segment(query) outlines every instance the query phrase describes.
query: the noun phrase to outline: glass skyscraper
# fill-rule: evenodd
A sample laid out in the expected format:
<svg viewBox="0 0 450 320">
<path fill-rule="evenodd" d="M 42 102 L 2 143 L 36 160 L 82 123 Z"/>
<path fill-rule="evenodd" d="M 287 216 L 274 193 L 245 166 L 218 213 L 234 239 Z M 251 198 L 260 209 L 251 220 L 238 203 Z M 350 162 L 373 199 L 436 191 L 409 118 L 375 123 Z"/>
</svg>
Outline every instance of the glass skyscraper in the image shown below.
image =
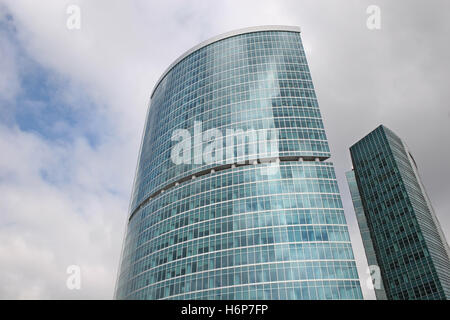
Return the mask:
<svg viewBox="0 0 450 320">
<path fill-rule="evenodd" d="M 347 176 L 369 264 L 379 265 L 384 286 L 376 292 L 378 299 L 385 294 L 391 300 L 450 299 L 450 269 L 449 248 L 432 206 L 420 179 L 415 161 L 404 142 L 392 131 L 381 125 L 350 148 L 354 171 L 347 173 Z"/>
<path fill-rule="evenodd" d="M 362 201 L 359 192 L 354 172 L 353 170 L 346 173 L 346 176 L 349 187 L 356 216 L 364 247 L 369 268 L 372 267 L 369 271 L 373 279 L 373 287 L 377 300 L 386 300 L 387 298 L 383 282 L 382 283 L 379 267 L 370 234 L 370 231 L 368 227 L 367 221 L 362 204 Z"/>
<path fill-rule="evenodd" d="M 218 36 L 196 46 L 177 59 L 159 79 L 152 93 L 136 173 L 115 295 L 117 299 L 361 299 L 362 295 L 353 253 L 333 165 L 328 159 L 330 152 L 298 27 L 267 26 L 243 29 Z"/>
</svg>

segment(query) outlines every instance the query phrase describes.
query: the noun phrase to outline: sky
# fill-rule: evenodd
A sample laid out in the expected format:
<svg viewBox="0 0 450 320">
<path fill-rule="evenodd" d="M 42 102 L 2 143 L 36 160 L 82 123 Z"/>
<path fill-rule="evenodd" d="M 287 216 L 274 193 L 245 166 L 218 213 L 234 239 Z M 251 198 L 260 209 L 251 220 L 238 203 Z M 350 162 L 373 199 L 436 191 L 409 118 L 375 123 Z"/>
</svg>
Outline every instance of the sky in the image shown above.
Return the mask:
<svg viewBox="0 0 450 320">
<path fill-rule="evenodd" d="M 424 183 L 446 237 L 450 239 L 450 142 L 450 91 L 447 86 L 450 80 L 449 1 L 378 0 L 238 1 L 129 1 L 107 0 L 85 1 L 54 1 L 0 0 L 0 299 L 112 299 L 134 175 L 149 95 L 158 78 L 175 59 L 194 45 L 216 35 L 239 28 L 261 25 L 295 25 L 301 27 L 303 41 L 332 154 L 365 298 L 374 299 L 373 292 L 365 285 L 367 264 L 344 173 L 351 169 L 349 147 L 380 124 L 384 124 L 404 139 L 414 156 Z M 80 266 L 81 285 L 79 290 L 67 288 L 67 268 L 72 265 Z M 366 11 L 371 4 L 380 7 L 380 29 L 369 29 L 366 22 L 370 15 Z M 80 29 L 70 29 L 67 23 L 73 12 L 66 13 L 71 4 L 80 8 Z"/>
</svg>

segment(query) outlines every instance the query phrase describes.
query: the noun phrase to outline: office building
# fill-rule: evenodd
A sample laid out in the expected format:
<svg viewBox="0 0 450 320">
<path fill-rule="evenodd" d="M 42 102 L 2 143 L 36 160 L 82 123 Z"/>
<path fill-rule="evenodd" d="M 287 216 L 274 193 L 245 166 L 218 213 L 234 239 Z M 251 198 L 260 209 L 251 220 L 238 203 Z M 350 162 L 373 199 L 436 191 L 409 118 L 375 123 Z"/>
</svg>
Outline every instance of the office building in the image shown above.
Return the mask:
<svg viewBox="0 0 450 320">
<path fill-rule="evenodd" d="M 369 264 L 378 264 L 380 269 L 386 295 L 389 300 L 450 299 L 450 271 L 449 248 L 428 196 L 421 181 L 415 161 L 405 143 L 391 130 L 381 125 L 355 144 L 350 149 L 354 172 L 347 173 L 357 216 L 364 217 L 365 221 L 358 219 Z"/>
<path fill-rule="evenodd" d="M 170 65 L 158 81 L 152 93 L 136 173 L 115 296 L 119 299 L 361 299 L 362 295 L 349 235 L 333 166 L 329 160 L 330 152 L 298 27 L 264 26 L 234 31 L 208 40 L 189 50 Z"/>
</svg>

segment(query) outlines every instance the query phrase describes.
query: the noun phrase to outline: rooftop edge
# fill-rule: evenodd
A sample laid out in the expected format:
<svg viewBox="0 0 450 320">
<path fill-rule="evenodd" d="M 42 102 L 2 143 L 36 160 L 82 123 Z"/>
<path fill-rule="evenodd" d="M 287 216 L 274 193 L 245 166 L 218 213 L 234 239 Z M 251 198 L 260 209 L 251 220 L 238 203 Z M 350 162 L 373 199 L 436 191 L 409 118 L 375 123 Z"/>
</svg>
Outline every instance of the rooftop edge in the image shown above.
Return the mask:
<svg viewBox="0 0 450 320">
<path fill-rule="evenodd" d="M 185 58 L 194 52 L 206 46 L 221 40 L 235 36 L 248 33 L 267 31 L 283 31 L 296 32 L 300 33 L 301 31 L 300 27 L 296 26 L 272 25 L 266 25 L 262 26 L 258 26 L 243 28 L 231 31 L 215 36 L 204 41 L 198 44 L 185 52 L 174 61 L 169 66 L 163 73 L 157 81 L 151 93 L 151 99 L 155 91 L 161 82 L 173 67 L 183 60 Z"/>
</svg>

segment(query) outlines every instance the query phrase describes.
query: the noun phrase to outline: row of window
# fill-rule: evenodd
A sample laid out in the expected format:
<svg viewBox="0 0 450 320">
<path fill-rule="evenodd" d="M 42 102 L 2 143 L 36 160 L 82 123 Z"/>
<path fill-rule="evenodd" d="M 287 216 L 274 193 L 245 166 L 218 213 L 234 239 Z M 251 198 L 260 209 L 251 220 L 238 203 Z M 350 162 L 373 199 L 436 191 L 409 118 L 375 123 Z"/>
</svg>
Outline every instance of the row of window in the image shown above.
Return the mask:
<svg viewBox="0 0 450 320">
<path fill-rule="evenodd" d="M 123 269 L 122 276 L 126 277 L 130 279 L 144 272 L 157 272 L 164 271 L 168 273 L 173 277 L 183 276 L 191 272 L 199 272 L 222 268 L 229 268 L 251 264 L 259 264 L 273 262 L 312 260 L 350 260 L 354 259 L 350 243 L 340 242 L 306 242 L 302 243 L 289 243 L 269 244 L 245 247 L 237 247 L 229 249 L 222 249 L 210 248 L 207 243 L 204 247 L 197 247 L 198 252 L 192 247 L 183 246 L 173 251 L 171 256 L 160 256 L 156 258 L 147 255 L 144 259 L 137 260 L 133 265 L 129 265 L 127 269 Z M 190 267 L 195 265 L 195 271 Z M 196 255 L 191 255 L 195 252 L 199 253 Z"/>
<path fill-rule="evenodd" d="M 264 245 L 278 243 L 311 242 L 350 242 L 346 226 L 293 226 L 291 227 L 271 227 L 224 233 L 216 233 L 212 235 L 194 238 L 194 235 L 184 231 L 170 237 L 163 237 L 147 242 L 135 250 L 132 246 L 128 251 L 126 257 L 131 264 L 144 257 L 148 257 L 148 259 L 153 259 L 156 265 L 163 261 L 171 261 L 175 251 L 179 253 L 174 255 L 179 259 L 204 253 L 240 247 Z"/>
<path fill-rule="evenodd" d="M 255 182 L 262 186 L 254 189 L 254 193 L 250 195 L 257 196 L 261 187 L 264 194 L 273 193 L 285 193 L 292 192 L 292 185 L 303 185 L 302 178 L 325 179 L 335 179 L 334 169 L 327 163 L 304 164 L 299 162 L 283 162 L 279 162 L 279 170 L 268 175 L 263 169 L 264 165 L 252 165 L 229 169 L 199 177 L 193 181 L 186 182 L 181 184 L 175 189 L 171 188 L 163 196 L 152 199 L 149 210 L 154 213 L 158 209 L 166 206 L 181 198 L 187 198 L 194 194 L 210 190 L 229 187 L 230 196 L 228 198 L 229 200 L 233 199 L 232 192 L 232 186 L 240 181 L 246 184 Z M 164 180 L 157 175 L 153 175 L 152 180 L 160 181 L 160 184 L 138 181 L 139 185 L 147 190 L 147 194 L 158 187 L 160 189 L 165 185 L 175 180 L 175 177 L 184 177 L 199 171 L 200 168 L 207 168 L 208 166 L 190 165 L 185 165 L 181 164 L 176 166 L 172 179 Z M 285 179 L 293 177 L 297 182 L 288 183 L 288 181 L 271 184 L 265 183 L 271 180 Z M 314 187 L 308 188 L 311 192 Z M 305 190 L 301 186 L 299 190 Z M 215 168 L 215 164 L 210 166 Z"/>
</svg>

